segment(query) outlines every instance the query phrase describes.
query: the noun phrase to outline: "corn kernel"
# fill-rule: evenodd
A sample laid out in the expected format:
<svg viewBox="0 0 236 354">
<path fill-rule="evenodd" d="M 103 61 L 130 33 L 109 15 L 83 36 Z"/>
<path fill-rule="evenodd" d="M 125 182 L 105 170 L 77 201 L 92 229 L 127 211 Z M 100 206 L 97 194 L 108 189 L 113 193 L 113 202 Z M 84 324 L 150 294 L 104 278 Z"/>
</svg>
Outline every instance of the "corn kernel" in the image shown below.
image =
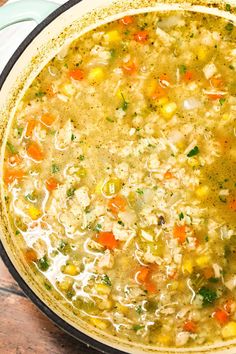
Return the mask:
<svg viewBox="0 0 236 354">
<path fill-rule="evenodd" d="M 198 48 L 197 52 L 197 56 L 200 61 L 204 61 L 207 60 L 209 54 L 208 53 L 208 49 L 206 47 L 202 47 L 202 46 Z"/>
<path fill-rule="evenodd" d="M 75 265 L 71 264 L 68 265 L 67 264 L 63 270 L 63 273 L 66 274 L 73 276 L 77 275 L 78 273 L 77 267 Z"/>
<path fill-rule="evenodd" d="M 175 113 L 177 109 L 177 107 L 176 103 L 172 102 L 168 103 L 167 103 L 162 106 L 160 110 L 161 110 L 162 115 L 167 119 L 171 119 Z"/>
<path fill-rule="evenodd" d="M 210 191 L 208 186 L 207 185 L 203 185 L 205 186 L 202 186 L 198 188 L 197 187 L 196 194 L 199 198 L 204 199 L 208 197 L 209 191 Z"/>
<path fill-rule="evenodd" d="M 60 91 L 62 93 L 67 96 L 73 96 L 75 92 L 75 89 L 73 85 L 68 83 L 69 84 L 65 84 L 61 86 Z"/>
<path fill-rule="evenodd" d="M 158 99 L 157 103 L 162 106 L 168 103 L 168 98 L 167 97 L 163 97 L 159 99 Z"/>
<path fill-rule="evenodd" d="M 224 114 L 223 114 L 222 118 L 224 121 L 228 121 L 230 119 L 230 115 L 226 113 Z"/>
<path fill-rule="evenodd" d="M 228 323 L 223 327 L 222 332 L 222 337 L 225 339 L 230 339 L 228 338 L 236 337 L 236 322 L 232 321 Z"/>
<path fill-rule="evenodd" d="M 126 306 L 122 305 L 118 302 L 117 301 L 116 306 L 119 312 L 123 313 L 124 315 L 128 314 L 129 310 L 130 309 Z"/>
<path fill-rule="evenodd" d="M 91 323 L 98 328 L 102 330 L 105 330 L 108 326 L 107 322 L 104 321 L 100 319 L 96 318 L 92 318 L 94 317 L 90 318 Z"/>
<path fill-rule="evenodd" d="M 106 40 L 111 43 L 119 42 L 121 41 L 121 37 L 119 32 L 120 31 L 114 30 L 107 32 L 105 36 Z"/>
<path fill-rule="evenodd" d="M 187 273 L 192 274 L 193 270 L 193 263 L 191 259 L 188 259 L 184 260 L 182 267 L 182 271 L 183 273 Z"/>
<path fill-rule="evenodd" d="M 200 164 L 198 158 L 193 157 L 190 159 L 188 159 L 188 165 L 192 167 L 198 167 Z"/>
<path fill-rule="evenodd" d="M 40 210 L 37 208 L 33 206 L 31 206 L 28 211 L 30 217 L 34 220 L 35 220 L 39 219 L 42 214 L 41 210 Z"/>
<path fill-rule="evenodd" d="M 171 337 L 169 335 L 165 334 L 159 334 L 156 338 L 156 342 L 161 344 L 165 346 L 168 346 L 171 341 Z"/>
<path fill-rule="evenodd" d="M 121 181 L 117 178 L 111 178 L 110 180 L 105 183 L 102 189 L 102 192 L 107 196 L 111 196 L 116 194 L 120 191 L 121 187 Z"/>
<path fill-rule="evenodd" d="M 201 256 L 196 259 L 196 264 L 201 268 L 203 268 L 207 266 L 207 264 L 208 266 L 211 260 L 209 256 L 210 255 L 203 255 L 205 256 Z"/>
<path fill-rule="evenodd" d="M 92 69 L 91 70 L 88 75 L 88 81 L 91 83 L 101 83 L 103 80 L 105 75 L 104 74 L 104 70 L 100 67 L 96 67 Z"/>
<path fill-rule="evenodd" d="M 98 304 L 98 308 L 101 310 L 108 310 L 112 308 L 113 306 L 113 302 L 111 300 L 107 299 L 105 300 L 104 300 L 99 303 Z"/>
<path fill-rule="evenodd" d="M 60 289 L 61 290 L 66 292 L 67 291 L 70 289 L 73 283 L 73 280 L 69 278 L 63 278 L 65 279 L 61 281 L 58 285 L 58 286 Z"/>
<path fill-rule="evenodd" d="M 146 86 L 145 92 L 148 98 L 152 98 L 152 97 L 155 93 L 155 92 L 157 89 L 158 85 L 157 80 L 153 79 L 151 80 L 149 80 L 148 83 L 147 88 Z"/>
<path fill-rule="evenodd" d="M 76 173 L 77 176 L 82 177 L 80 178 L 86 177 L 87 173 L 87 172 L 85 168 L 80 168 Z"/>
<path fill-rule="evenodd" d="M 96 285 L 95 283 L 95 288 L 98 293 L 102 295 L 109 295 L 111 291 L 111 288 L 108 286 L 104 284 L 98 283 Z"/>
</svg>

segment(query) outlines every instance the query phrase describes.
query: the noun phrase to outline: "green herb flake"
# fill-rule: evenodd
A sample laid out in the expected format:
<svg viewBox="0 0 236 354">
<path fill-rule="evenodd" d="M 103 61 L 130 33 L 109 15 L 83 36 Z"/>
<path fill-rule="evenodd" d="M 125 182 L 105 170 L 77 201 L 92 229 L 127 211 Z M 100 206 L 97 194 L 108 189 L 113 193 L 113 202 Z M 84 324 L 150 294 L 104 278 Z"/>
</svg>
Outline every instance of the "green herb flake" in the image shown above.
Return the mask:
<svg viewBox="0 0 236 354">
<path fill-rule="evenodd" d="M 37 261 L 38 268 L 42 271 L 46 271 L 48 270 L 50 266 L 49 261 L 46 255 L 44 256 Z"/>
<path fill-rule="evenodd" d="M 6 144 L 8 149 L 12 154 L 16 154 L 17 152 L 14 146 L 14 145 L 9 142 L 7 142 L 7 144 Z"/>
<path fill-rule="evenodd" d="M 75 190 L 75 188 L 71 188 L 67 190 L 67 197 L 71 198 L 72 197 L 74 196 L 76 188 Z"/>
<path fill-rule="evenodd" d="M 217 298 L 217 294 L 215 290 L 206 287 L 202 287 L 199 291 L 198 294 L 202 296 L 203 300 L 203 306 L 208 306 L 214 304 Z"/>
<path fill-rule="evenodd" d="M 19 229 L 18 231 L 17 229 L 15 232 L 15 235 L 19 235 L 20 233 Z"/>
<path fill-rule="evenodd" d="M 124 227 L 126 225 L 120 220 L 119 219 L 118 224 Z"/>
<path fill-rule="evenodd" d="M 17 131 L 18 137 L 21 137 L 23 132 L 23 128 L 19 127 L 18 126 Z"/>
<path fill-rule="evenodd" d="M 138 195 L 143 195 L 144 193 L 144 191 L 139 188 L 136 190 L 136 193 L 140 194 Z"/>
<path fill-rule="evenodd" d="M 225 10 L 231 12 L 231 5 L 227 3 L 225 6 Z"/>
<path fill-rule="evenodd" d="M 190 38 L 193 38 L 194 37 L 194 33 L 193 32 L 190 36 Z"/>
<path fill-rule="evenodd" d="M 225 25 L 225 29 L 229 32 L 232 32 L 234 28 L 234 24 L 232 22 L 228 22 L 226 26 Z"/>
<path fill-rule="evenodd" d="M 116 56 L 116 51 L 113 47 L 110 51 L 111 58 L 114 59 Z"/>
<path fill-rule="evenodd" d="M 112 118 L 108 117 L 107 116 L 106 120 L 111 123 L 115 122 L 114 121 Z"/>
<path fill-rule="evenodd" d="M 209 240 L 209 236 L 205 236 L 205 242 L 208 242 Z"/>
<path fill-rule="evenodd" d="M 192 157 L 197 155 L 200 151 L 198 147 L 199 146 L 195 146 L 187 155 L 187 157 Z"/>
<path fill-rule="evenodd" d="M 187 67 L 184 65 L 180 65 L 179 70 L 180 70 L 180 74 L 185 74 L 187 70 Z"/>
<path fill-rule="evenodd" d="M 102 228 L 102 225 L 101 224 L 97 224 L 94 229 L 95 231 L 100 232 Z"/>
<path fill-rule="evenodd" d="M 215 277 L 211 277 L 210 279 L 209 277 L 209 282 L 214 283 L 218 283 L 220 279 Z"/>
<path fill-rule="evenodd" d="M 83 161 L 85 159 L 84 155 L 80 155 L 79 158 L 80 161 Z"/>
<path fill-rule="evenodd" d="M 133 325 L 133 330 L 136 332 L 146 327 L 142 325 Z"/>
<path fill-rule="evenodd" d="M 102 278 L 103 283 L 107 285 L 108 286 L 112 286 L 112 284 L 110 278 L 109 279 L 108 275 L 105 274 Z"/>
<path fill-rule="evenodd" d="M 230 64 L 229 67 L 229 69 L 234 70 L 235 70 L 234 66 Z"/>
<path fill-rule="evenodd" d="M 179 219 L 180 221 L 184 219 L 184 214 L 181 212 L 179 215 Z"/>
<path fill-rule="evenodd" d="M 35 93 L 35 95 L 37 98 L 41 98 L 46 95 L 46 92 L 38 91 L 40 92 Z"/>
<path fill-rule="evenodd" d="M 143 312 L 142 306 L 140 305 L 136 307 L 136 310 L 137 314 L 141 315 Z"/>
<path fill-rule="evenodd" d="M 45 281 L 44 285 L 47 290 L 50 291 L 52 288 L 51 284 L 50 284 L 46 282 Z"/>
<path fill-rule="evenodd" d="M 25 200 L 29 201 L 30 202 L 34 202 L 35 201 L 35 197 L 31 194 L 28 194 L 24 196 Z"/>
<path fill-rule="evenodd" d="M 60 171 L 60 169 L 58 165 L 56 164 L 52 164 L 51 170 L 53 174 L 54 174 Z"/>
<path fill-rule="evenodd" d="M 220 98 L 219 101 L 220 105 L 222 106 L 226 101 L 226 99 L 224 98 Z"/>
<path fill-rule="evenodd" d="M 73 141 L 77 138 L 76 137 L 73 133 L 71 136 L 71 141 Z"/>
<path fill-rule="evenodd" d="M 126 100 L 123 94 L 124 93 L 121 93 L 122 99 L 123 101 L 121 107 L 123 111 L 127 111 L 129 104 Z"/>
</svg>

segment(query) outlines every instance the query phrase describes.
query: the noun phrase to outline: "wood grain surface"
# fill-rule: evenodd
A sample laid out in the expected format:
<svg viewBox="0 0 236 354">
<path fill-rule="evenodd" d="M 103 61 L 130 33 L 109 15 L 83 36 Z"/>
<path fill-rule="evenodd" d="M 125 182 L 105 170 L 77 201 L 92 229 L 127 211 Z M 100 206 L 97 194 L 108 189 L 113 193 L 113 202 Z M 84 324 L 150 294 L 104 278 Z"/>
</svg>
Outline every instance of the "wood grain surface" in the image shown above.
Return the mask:
<svg viewBox="0 0 236 354">
<path fill-rule="evenodd" d="M 40 312 L 37 308 L 24 294 L 17 284 L 13 279 L 0 258 L 0 353 L 3 354 L 99 354 L 99 352 L 90 348 L 80 343 L 65 333 L 56 326 L 45 316 Z M 0 0 L 0 6 L 7 2 L 6 0 Z"/>
</svg>

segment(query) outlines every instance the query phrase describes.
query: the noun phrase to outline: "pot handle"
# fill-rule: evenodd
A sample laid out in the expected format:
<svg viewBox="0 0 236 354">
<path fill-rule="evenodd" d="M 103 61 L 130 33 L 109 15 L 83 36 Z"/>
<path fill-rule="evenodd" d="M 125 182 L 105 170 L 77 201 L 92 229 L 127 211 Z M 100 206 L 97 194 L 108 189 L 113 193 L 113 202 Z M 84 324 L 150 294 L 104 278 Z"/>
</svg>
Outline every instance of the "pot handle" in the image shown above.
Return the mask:
<svg viewBox="0 0 236 354">
<path fill-rule="evenodd" d="M 46 0 L 21 0 L 16 2 L 8 4 L 4 6 L 0 7 L 0 30 L 12 24 L 16 23 L 30 20 L 34 20 L 37 24 L 39 23 L 52 12 L 58 8 L 59 4 Z"/>
</svg>

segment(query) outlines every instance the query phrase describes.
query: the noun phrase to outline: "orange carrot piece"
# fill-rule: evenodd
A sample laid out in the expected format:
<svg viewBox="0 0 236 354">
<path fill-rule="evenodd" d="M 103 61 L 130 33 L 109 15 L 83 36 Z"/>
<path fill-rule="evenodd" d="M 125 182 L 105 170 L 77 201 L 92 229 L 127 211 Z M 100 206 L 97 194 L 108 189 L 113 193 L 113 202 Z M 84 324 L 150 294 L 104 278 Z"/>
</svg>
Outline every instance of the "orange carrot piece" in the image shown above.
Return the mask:
<svg viewBox="0 0 236 354">
<path fill-rule="evenodd" d="M 164 178 L 168 180 L 174 178 L 173 174 L 169 171 L 168 171 L 164 174 Z"/>
<path fill-rule="evenodd" d="M 208 93 L 207 95 L 210 100 L 216 100 L 222 98 L 224 98 L 225 95 L 218 93 Z"/>
<path fill-rule="evenodd" d="M 25 253 L 25 257 L 27 261 L 27 262 L 31 263 L 32 262 L 36 262 L 38 258 L 36 251 L 32 249 L 27 249 Z"/>
<path fill-rule="evenodd" d="M 145 283 L 147 281 L 150 274 L 150 269 L 147 267 L 141 267 L 138 272 L 137 274 L 137 278 L 140 283 Z"/>
<path fill-rule="evenodd" d="M 197 326 L 195 322 L 190 320 L 189 320 L 185 322 L 183 326 L 184 331 L 194 333 L 196 333 L 197 329 Z"/>
<path fill-rule="evenodd" d="M 37 120 L 33 119 L 32 119 L 28 121 L 27 125 L 26 134 L 26 138 L 30 138 L 32 135 L 33 131 L 36 126 L 38 122 Z"/>
<path fill-rule="evenodd" d="M 145 31 L 140 31 L 135 33 L 134 36 L 134 40 L 139 43 L 143 43 L 147 42 L 147 41 L 149 37 L 148 32 L 144 30 Z"/>
<path fill-rule="evenodd" d="M 166 73 L 162 74 L 161 74 L 159 78 L 159 81 L 162 88 L 168 88 L 170 86 L 171 82 L 170 78 L 169 77 Z"/>
<path fill-rule="evenodd" d="M 113 198 L 109 200 L 108 205 L 108 207 L 114 215 L 116 215 L 120 212 L 118 211 L 124 211 L 126 207 L 127 203 L 125 199 L 122 196 L 118 195 Z"/>
<path fill-rule="evenodd" d="M 115 238 L 112 232 L 100 232 L 98 235 L 97 241 L 102 245 L 108 249 L 112 250 L 118 247 L 118 242 Z"/>
<path fill-rule="evenodd" d="M 168 92 L 167 89 L 164 88 L 160 86 L 158 87 L 157 88 L 152 96 L 152 98 L 153 100 L 162 98 L 167 96 Z"/>
<path fill-rule="evenodd" d="M 134 75 L 137 71 L 137 65 L 133 62 L 129 61 L 129 62 L 122 65 L 122 70 L 123 68 L 124 73 L 126 73 L 130 75 Z"/>
<path fill-rule="evenodd" d="M 221 325 L 225 325 L 229 320 L 229 316 L 224 310 L 220 309 L 216 309 L 213 313 L 212 315 Z"/>
<path fill-rule="evenodd" d="M 120 21 L 120 23 L 126 26 L 130 25 L 134 23 L 134 17 L 132 16 L 127 16 L 123 17 Z"/>
<path fill-rule="evenodd" d="M 220 78 L 212 77 L 210 80 L 210 85 L 215 88 L 222 88 L 224 85 L 223 80 Z"/>
<path fill-rule="evenodd" d="M 173 230 L 174 237 L 177 238 L 180 244 L 184 243 L 187 237 L 186 226 L 187 225 L 183 225 L 181 226 L 175 225 L 174 229 Z"/>
<path fill-rule="evenodd" d="M 52 191 L 56 189 L 57 189 L 57 188 L 59 184 L 59 183 L 55 178 L 51 177 L 50 178 L 46 180 L 46 187 L 48 191 Z"/>
<path fill-rule="evenodd" d="M 21 180 L 22 180 L 25 175 L 24 171 L 22 170 L 5 169 L 4 176 L 4 181 L 7 185 L 10 184 L 16 180 L 20 181 Z"/>
<path fill-rule="evenodd" d="M 55 119 L 56 118 L 52 115 L 48 113 L 47 113 L 43 115 L 42 114 L 41 121 L 42 123 L 48 127 L 49 127 L 54 123 Z"/>
<path fill-rule="evenodd" d="M 37 161 L 42 161 L 44 157 L 44 154 L 41 149 L 39 145 L 35 142 L 31 142 L 28 146 L 27 150 L 28 156 Z"/>
<path fill-rule="evenodd" d="M 84 79 L 85 75 L 83 70 L 79 69 L 74 69 L 76 70 L 69 71 L 69 76 L 75 80 L 80 81 L 82 81 Z"/>
<path fill-rule="evenodd" d="M 203 274 L 206 279 L 209 279 L 214 277 L 214 271 L 212 267 L 208 267 L 203 269 Z"/>
<path fill-rule="evenodd" d="M 229 207 L 232 211 L 236 211 L 236 199 L 234 199 L 229 202 Z"/>
<path fill-rule="evenodd" d="M 145 284 L 145 288 L 148 292 L 153 294 L 157 293 L 157 288 L 156 284 L 152 281 L 148 280 L 150 281 L 146 281 Z"/>
<path fill-rule="evenodd" d="M 187 71 L 183 76 L 183 80 L 186 82 L 188 82 L 194 79 L 194 75 L 193 72 L 189 71 Z"/>
</svg>

